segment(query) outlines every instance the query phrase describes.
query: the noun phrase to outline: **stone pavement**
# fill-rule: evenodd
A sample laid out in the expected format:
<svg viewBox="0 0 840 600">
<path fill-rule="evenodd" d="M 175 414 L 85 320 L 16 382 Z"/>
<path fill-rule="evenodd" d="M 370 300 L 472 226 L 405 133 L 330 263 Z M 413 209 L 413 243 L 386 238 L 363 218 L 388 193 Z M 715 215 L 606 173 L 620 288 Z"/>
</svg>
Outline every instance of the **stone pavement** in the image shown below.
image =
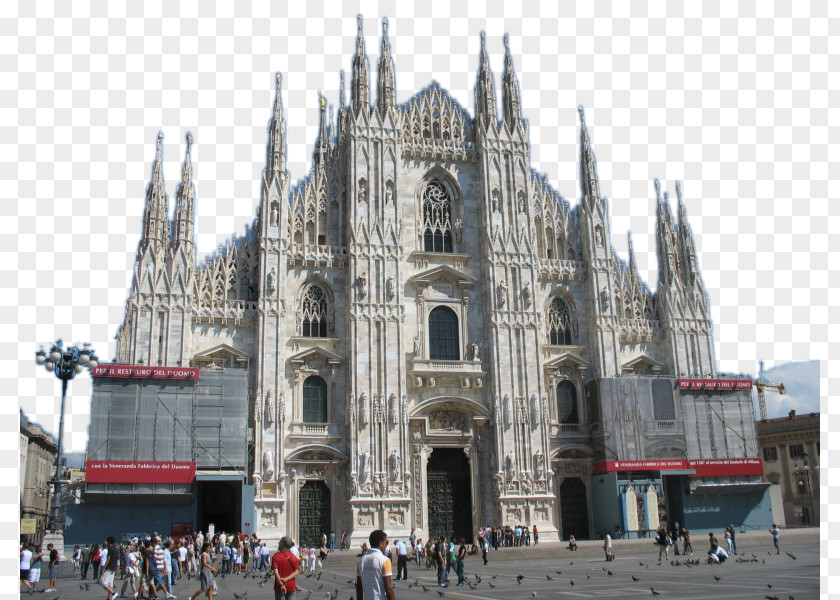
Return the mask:
<svg viewBox="0 0 840 600">
<path fill-rule="evenodd" d="M 479 556 L 468 558 L 466 565 L 468 580 L 475 588 L 455 586 L 458 577 L 451 572 L 449 588 L 438 588 L 433 570 L 418 569 L 409 561 L 409 581 L 394 582 L 399 600 L 438 600 L 445 598 L 456 600 L 502 600 L 538 598 L 641 597 L 653 596 L 652 588 L 664 598 L 709 599 L 735 598 L 740 599 L 775 597 L 786 600 L 791 596 L 800 599 L 819 597 L 819 528 L 782 531 L 782 555 L 768 554 L 773 550 L 771 536 L 763 531 L 737 536 L 739 554 L 721 565 L 684 566 L 684 558 L 704 560 L 708 546 L 706 532 L 696 532 L 694 539 L 694 557 L 670 557 L 681 562 L 678 566 L 665 562 L 657 566 L 658 551 L 651 540 L 617 540 L 614 544 L 615 562 L 605 563 L 599 541 L 580 541 L 578 552 L 571 552 L 558 543 L 491 551 L 488 565 L 484 567 Z M 303 576 L 298 579 L 299 591 L 295 600 L 320 600 L 329 596 L 336 600 L 347 600 L 355 597 L 355 568 L 357 552 L 334 552 L 324 564 L 320 578 Z M 248 593 L 245 600 L 273 600 L 272 580 L 261 586 L 262 578 L 230 576 L 219 580 L 220 593 L 216 597 L 226 600 Z M 105 591 L 89 580 L 89 590 L 67 568 L 60 581 L 58 593 L 36 594 L 32 600 L 78 600 L 105 597 Z M 174 591 L 180 600 L 186 600 L 198 587 L 193 579 L 179 582 Z M 517 583 L 518 574 L 524 577 Z"/>
</svg>

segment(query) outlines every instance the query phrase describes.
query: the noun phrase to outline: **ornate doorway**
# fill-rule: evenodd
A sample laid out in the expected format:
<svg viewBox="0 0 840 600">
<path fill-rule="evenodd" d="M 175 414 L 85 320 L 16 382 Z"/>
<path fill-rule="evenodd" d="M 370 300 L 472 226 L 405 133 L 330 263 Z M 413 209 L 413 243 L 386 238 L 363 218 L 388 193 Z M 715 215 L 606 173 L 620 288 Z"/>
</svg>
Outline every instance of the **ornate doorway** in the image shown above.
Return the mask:
<svg viewBox="0 0 840 600">
<path fill-rule="evenodd" d="M 440 536 L 453 536 L 457 539 L 461 537 L 470 542 L 473 534 L 470 465 L 463 448 L 434 448 L 427 465 L 428 529 L 430 539 L 436 539 Z"/>
<path fill-rule="evenodd" d="M 299 538 L 297 542 L 300 547 L 310 546 L 319 547 L 323 533 L 329 534 L 331 530 L 331 492 L 324 481 L 313 481 L 309 480 L 301 487 L 299 493 Z"/>
<path fill-rule="evenodd" d="M 570 535 L 574 534 L 577 539 L 584 539 L 589 537 L 589 531 L 586 487 L 581 478 L 565 478 L 560 486 L 560 495 L 562 534 L 564 540 L 568 540 Z"/>
</svg>

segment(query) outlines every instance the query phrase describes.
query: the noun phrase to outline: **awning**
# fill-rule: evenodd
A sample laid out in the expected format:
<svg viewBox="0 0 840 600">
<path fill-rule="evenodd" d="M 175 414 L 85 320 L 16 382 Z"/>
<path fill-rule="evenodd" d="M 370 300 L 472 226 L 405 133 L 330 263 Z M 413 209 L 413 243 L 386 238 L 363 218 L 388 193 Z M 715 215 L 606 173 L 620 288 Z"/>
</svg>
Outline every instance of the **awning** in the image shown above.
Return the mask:
<svg viewBox="0 0 840 600">
<path fill-rule="evenodd" d="M 762 482 L 726 483 L 707 483 L 698 485 L 692 489 L 692 494 L 705 495 L 720 495 L 743 494 L 762 492 L 770 486 L 770 482 L 766 481 Z"/>
</svg>

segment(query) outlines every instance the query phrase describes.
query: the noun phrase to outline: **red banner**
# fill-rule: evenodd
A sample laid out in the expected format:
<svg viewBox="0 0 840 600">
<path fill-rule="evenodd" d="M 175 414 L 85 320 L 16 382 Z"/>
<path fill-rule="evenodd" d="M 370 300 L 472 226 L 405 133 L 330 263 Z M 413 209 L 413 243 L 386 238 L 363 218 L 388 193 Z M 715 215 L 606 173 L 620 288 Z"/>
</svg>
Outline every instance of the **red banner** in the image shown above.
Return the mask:
<svg viewBox="0 0 840 600">
<path fill-rule="evenodd" d="M 759 458 L 705 458 L 701 459 L 655 459 L 633 460 L 612 460 L 595 463 L 594 467 L 596 475 L 610 472 L 647 471 L 694 470 L 695 474 L 690 476 L 697 477 L 732 476 L 743 475 L 763 475 L 763 461 Z"/>
<path fill-rule="evenodd" d="M 694 477 L 723 476 L 752 475 L 759 475 L 763 474 L 763 462 L 761 458 L 722 458 L 718 459 L 690 459 L 691 466 L 696 472 Z"/>
<path fill-rule="evenodd" d="M 87 461 L 85 477 L 87 483 L 192 483 L 195 479 L 196 463 L 192 462 L 129 461 L 109 461 Z"/>
<path fill-rule="evenodd" d="M 151 367 L 139 365 L 124 365 L 106 364 L 97 366 L 92 373 L 96 377 L 140 378 L 163 379 L 190 380 L 197 380 L 199 377 L 199 369 L 187 367 Z"/>
<path fill-rule="evenodd" d="M 679 378 L 678 383 L 680 390 L 751 390 L 753 383 L 751 379 L 709 379 L 687 378 Z"/>
</svg>

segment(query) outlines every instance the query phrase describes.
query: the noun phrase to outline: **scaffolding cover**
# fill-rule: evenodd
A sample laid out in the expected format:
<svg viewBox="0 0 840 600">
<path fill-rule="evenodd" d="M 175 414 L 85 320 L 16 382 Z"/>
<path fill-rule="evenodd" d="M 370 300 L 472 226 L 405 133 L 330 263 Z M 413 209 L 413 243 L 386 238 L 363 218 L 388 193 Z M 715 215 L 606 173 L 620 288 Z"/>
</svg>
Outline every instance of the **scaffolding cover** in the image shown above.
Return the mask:
<svg viewBox="0 0 840 600">
<path fill-rule="evenodd" d="M 138 380 L 94 377 L 88 452 L 88 460 L 133 461 L 195 461 L 197 469 L 230 470 L 247 471 L 248 373 L 247 369 L 201 369 L 198 381 Z M 107 492 L 153 494 L 189 493 L 189 489 L 165 484 L 136 483 L 129 485 L 107 485 Z M 89 488 L 88 492 L 104 491 Z"/>
</svg>

